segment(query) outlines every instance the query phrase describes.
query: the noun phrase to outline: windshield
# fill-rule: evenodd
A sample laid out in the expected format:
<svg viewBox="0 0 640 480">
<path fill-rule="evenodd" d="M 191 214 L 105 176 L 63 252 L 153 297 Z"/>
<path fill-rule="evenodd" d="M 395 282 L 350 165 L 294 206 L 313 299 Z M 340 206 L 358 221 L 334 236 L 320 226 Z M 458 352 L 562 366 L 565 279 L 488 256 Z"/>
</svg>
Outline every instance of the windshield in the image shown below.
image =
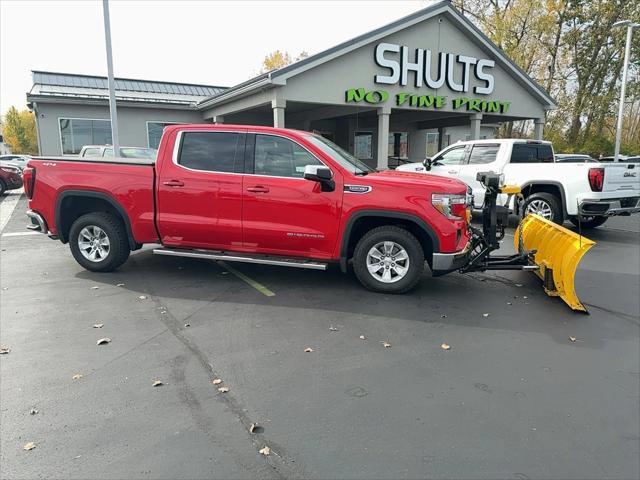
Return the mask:
<svg viewBox="0 0 640 480">
<path fill-rule="evenodd" d="M 343 167 L 352 172 L 358 175 L 365 175 L 376 170 L 370 167 L 360 160 L 358 159 L 348 152 L 329 140 L 319 135 L 313 134 L 306 135 L 306 137 L 312 144 L 320 149 Z"/>
</svg>

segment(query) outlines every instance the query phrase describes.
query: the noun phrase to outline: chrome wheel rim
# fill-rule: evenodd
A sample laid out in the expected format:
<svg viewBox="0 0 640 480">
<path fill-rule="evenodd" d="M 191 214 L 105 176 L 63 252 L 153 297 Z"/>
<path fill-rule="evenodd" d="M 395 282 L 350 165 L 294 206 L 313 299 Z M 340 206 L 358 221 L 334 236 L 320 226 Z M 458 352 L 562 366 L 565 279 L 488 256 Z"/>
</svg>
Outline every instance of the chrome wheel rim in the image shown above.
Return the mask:
<svg viewBox="0 0 640 480">
<path fill-rule="evenodd" d="M 99 262 L 104 260 L 108 255 L 110 251 L 110 241 L 105 231 L 97 226 L 90 225 L 83 228 L 78 235 L 78 246 L 80 251 L 85 258 L 92 262 Z"/>
<path fill-rule="evenodd" d="M 399 281 L 407 275 L 409 268 L 409 257 L 405 249 L 399 244 L 392 241 L 384 241 L 376 244 L 368 252 L 366 261 L 369 274 L 375 279 L 383 283 L 394 283 Z"/>
<path fill-rule="evenodd" d="M 531 214 L 529 213 L 537 214 L 548 220 L 553 220 L 553 213 L 550 205 L 546 201 L 537 199 L 530 202 L 527 206 L 526 210 L 526 214 Z"/>
</svg>

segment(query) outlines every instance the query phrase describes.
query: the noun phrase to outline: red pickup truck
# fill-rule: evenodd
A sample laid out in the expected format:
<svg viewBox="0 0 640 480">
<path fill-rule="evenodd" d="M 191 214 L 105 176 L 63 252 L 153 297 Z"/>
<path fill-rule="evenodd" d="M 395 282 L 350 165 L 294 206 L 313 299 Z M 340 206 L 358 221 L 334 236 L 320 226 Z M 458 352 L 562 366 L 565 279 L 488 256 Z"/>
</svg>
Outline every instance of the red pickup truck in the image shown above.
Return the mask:
<svg viewBox="0 0 640 480">
<path fill-rule="evenodd" d="M 131 252 L 147 244 L 162 244 L 153 251 L 160 254 L 278 265 L 325 270 L 330 263 L 338 264 L 345 273 L 350 263 L 363 286 L 379 292 L 396 293 L 408 291 L 420 280 L 426 260 L 435 276 L 458 269 L 467 263 L 471 249 L 467 212 L 470 200 L 467 186 L 459 180 L 430 175 L 391 171 L 377 172 L 323 137 L 308 132 L 257 126 L 215 125 L 181 125 L 166 127 L 156 160 L 82 157 L 33 158 L 24 171 L 25 192 L 29 200 L 30 228 L 68 244 L 77 263 L 92 271 L 112 271 L 124 263 Z"/>
</svg>

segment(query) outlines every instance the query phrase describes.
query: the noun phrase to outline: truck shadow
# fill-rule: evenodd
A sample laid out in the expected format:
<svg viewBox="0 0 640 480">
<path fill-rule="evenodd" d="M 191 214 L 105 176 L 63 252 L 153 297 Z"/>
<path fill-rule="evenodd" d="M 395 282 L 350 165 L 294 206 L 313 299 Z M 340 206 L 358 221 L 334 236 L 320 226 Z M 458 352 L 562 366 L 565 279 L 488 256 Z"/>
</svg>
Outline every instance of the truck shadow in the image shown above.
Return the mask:
<svg viewBox="0 0 640 480">
<path fill-rule="evenodd" d="M 461 275 L 456 273 L 434 279 L 427 272 L 415 290 L 405 295 L 383 295 L 364 290 L 352 274 L 344 275 L 335 267 L 325 272 L 258 265 L 234 264 L 234 268 L 272 290 L 276 295 L 268 298 L 214 262 L 196 259 L 154 256 L 149 249 L 133 253 L 130 259 L 118 272 L 99 274 L 83 271 L 76 276 L 107 284 L 125 282 L 124 288 L 141 295 L 156 297 L 179 320 L 188 316 L 195 309 L 210 317 L 216 310 L 216 303 L 300 309 L 304 311 L 304 321 L 312 320 L 314 311 L 344 314 L 344 321 L 348 323 L 348 315 L 373 316 L 393 320 L 400 319 L 438 326 L 449 325 L 520 332 L 533 332 L 547 335 L 565 345 L 570 335 L 586 339 L 578 345 L 582 348 L 600 348 L 607 339 L 637 337 L 638 321 L 634 315 L 635 301 L 625 311 L 604 307 L 591 309 L 591 316 L 573 312 L 559 299 L 545 296 L 539 279 L 533 274 L 525 272 L 505 272 Z M 630 275 L 616 274 L 613 286 L 609 281 L 608 288 L 618 288 L 620 296 L 630 294 L 636 281 Z M 587 297 L 592 305 L 598 305 L 608 293 L 590 287 Z"/>
</svg>

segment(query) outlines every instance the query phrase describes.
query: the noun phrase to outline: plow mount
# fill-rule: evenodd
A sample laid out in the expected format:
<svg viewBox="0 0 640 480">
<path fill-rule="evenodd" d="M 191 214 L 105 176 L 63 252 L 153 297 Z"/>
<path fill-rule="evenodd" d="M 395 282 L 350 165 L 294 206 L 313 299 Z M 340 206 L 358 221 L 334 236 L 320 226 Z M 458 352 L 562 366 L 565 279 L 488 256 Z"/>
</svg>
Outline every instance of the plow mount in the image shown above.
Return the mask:
<svg viewBox="0 0 640 480">
<path fill-rule="evenodd" d="M 505 228 L 508 224 L 509 210 L 508 206 L 510 198 L 514 195 L 520 195 L 520 188 L 516 186 L 501 186 L 501 176 L 492 172 L 479 172 L 476 179 L 486 187 L 482 219 L 482 229 L 470 226 L 472 232 L 470 261 L 459 271 L 463 273 L 492 270 L 519 270 L 532 271 L 543 281 L 545 294 L 560 297 L 571 309 L 588 313 L 585 307 L 579 300 L 574 287 L 575 273 L 580 260 L 595 242 L 575 233 L 536 214 L 529 214 L 519 224 L 514 236 L 515 255 L 490 255 L 500 248 L 500 241 L 505 237 Z M 505 205 L 497 205 L 498 194 L 508 194 L 508 199 Z"/>
</svg>

